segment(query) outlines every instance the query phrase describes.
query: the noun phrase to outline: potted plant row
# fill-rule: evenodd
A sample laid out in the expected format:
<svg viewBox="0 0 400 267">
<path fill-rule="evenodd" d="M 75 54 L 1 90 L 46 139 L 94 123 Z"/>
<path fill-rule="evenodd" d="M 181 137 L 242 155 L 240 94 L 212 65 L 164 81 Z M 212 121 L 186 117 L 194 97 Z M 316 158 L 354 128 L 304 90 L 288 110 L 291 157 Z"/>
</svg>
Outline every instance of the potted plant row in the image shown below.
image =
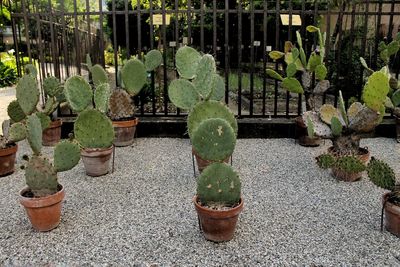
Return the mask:
<svg viewBox="0 0 400 267">
<path fill-rule="evenodd" d="M 193 200 L 199 219 L 200 226 L 206 239 L 216 242 L 228 241 L 233 238 L 238 217 L 243 207 L 243 200 L 241 196 L 241 183 L 238 175 L 230 165 L 226 164 L 233 152 L 236 144 L 237 122 L 233 114 L 225 105 L 220 102 L 224 95 L 224 81 L 216 72 L 215 59 L 209 54 L 202 55 L 191 47 L 185 46 L 177 50 L 176 57 L 176 65 L 180 78 L 172 81 L 168 88 L 169 97 L 172 103 L 179 108 L 189 110 L 187 121 L 188 132 L 193 147 L 192 152 L 196 157 L 200 174 L 197 183 L 197 193 Z"/>
</svg>

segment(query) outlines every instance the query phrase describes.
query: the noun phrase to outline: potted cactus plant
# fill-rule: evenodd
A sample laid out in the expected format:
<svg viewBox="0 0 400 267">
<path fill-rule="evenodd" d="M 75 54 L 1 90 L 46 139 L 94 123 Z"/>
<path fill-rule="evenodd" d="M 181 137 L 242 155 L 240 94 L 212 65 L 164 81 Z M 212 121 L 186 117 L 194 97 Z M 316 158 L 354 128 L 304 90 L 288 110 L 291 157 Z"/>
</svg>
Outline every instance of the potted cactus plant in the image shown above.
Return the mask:
<svg viewBox="0 0 400 267">
<path fill-rule="evenodd" d="M 303 48 L 301 34 L 296 31 L 298 48 L 289 41 L 285 43 L 285 52 L 275 51 L 269 53 L 270 58 L 276 61 L 284 57 L 286 77 L 284 77 L 275 71 L 271 69 L 266 70 L 267 75 L 281 82 L 281 87 L 292 93 L 304 94 L 305 97 L 306 111 L 310 111 L 315 110 L 315 99 L 317 95 L 321 95 L 329 89 L 331 83 L 326 79 L 327 73 L 327 69 L 324 62 L 325 54 L 325 49 L 326 33 L 321 33 L 319 28 L 310 25 L 306 27 L 307 31 L 313 33 L 317 33 L 318 37 L 318 47 L 310 55 L 308 59 Z M 304 116 L 300 116 L 295 119 L 297 137 L 301 146 L 319 146 L 321 142 L 321 138 L 317 136 L 308 134 L 307 125 Z M 299 71 L 301 74 L 299 81 L 296 75 Z"/>
<path fill-rule="evenodd" d="M 390 191 L 384 194 L 382 198 L 383 207 L 385 218 L 385 228 L 390 232 L 400 238 L 400 185 L 396 183 L 396 179 L 395 174 L 392 168 L 386 163 L 373 157 L 372 157 L 367 169 L 368 175 L 371 181 L 377 186 Z"/>
<path fill-rule="evenodd" d="M 57 173 L 71 169 L 79 162 L 79 146 L 75 143 L 68 141 L 59 142 L 54 150 L 54 161 L 52 164 L 50 160 L 41 155 L 43 126 L 41 118 L 36 108 L 39 96 L 39 91 L 34 77 L 30 75 L 25 75 L 20 80 L 16 89 L 17 101 L 21 109 L 24 113 L 24 118 L 18 122 L 14 122 L 11 126 L 8 133 L 10 141 L 16 142 L 27 139 L 34 154 L 30 157 L 25 154 L 23 158 L 28 162 L 24 168 L 27 187 L 21 191 L 20 203 L 25 207 L 27 214 L 34 228 L 40 231 L 48 231 L 56 227 L 60 223 L 61 208 L 61 204 L 65 194 L 64 188 L 57 182 Z"/>
<path fill-rule="evenodd" d="M 94 92 L 86 80 L 79 76 L 74 76 L 67 79 L 65 83 L 65 94 L 68 104 L 74 111 L 79 114 L 74 124 L 74 135 L 80 146 L 82 147 L 81 154 L 87 175 L 92 176 L 99 176 L 107 174 L 110 168 L 110 161 L 113 149 L 114 132 L 111 121 L 105 114 L 108 106 L 108 102 L 110 94 L 110 89 L 108 83 L 99 83 Z"/>
<path fill-rule="evenodd" d="M 206 166 L 213 162 L 227 162 L 232 154 L 235 146 L 237 133 L 237 122 L 232 112 L 224 104 L 220 102 L 224 95 L 224 90 L 225 86 L 222 78 L 216 72 L 216 68 L 214 58 L 209 54 L 202 55 L 194 49 L 188 46 L 179 48 L 176 54 L 176 65 L 180 78 L 174 80 L 170 83 L 168 91 L 171 102 L 179 108 L 189 110 L 189 114 L 187 120 L 188 133 L 193 147 L 192 152 L 195 156 L 200 173 Z"/>
<path fill-rule="evenodd" d="M 4 136 L 0 134 L 0 177 L 6 176 L 11 174 L 14 172 L 15 168 L 15 161 L 16 155 L 18 148 L 17 144 L 16 144 Z"/>
<path fill-rule="evenodd" d="M 337 159 L 344 156 L 356 156 L 366 164 L 369 158 L 369 150 L 360 148 L 360 141 L 362 134 L 370 132 L 381 122 L 385 112 L 385 108 L 384 104 L 389 88 L 389 80 L 386 74 L 379 71 L 369 76 L 362 93 L 363 105 L 359 102 L 355 102 L 346 110 L 341 92 L 339 92 L 339 107 L 337 108 L 329 104 L 325 104 L 320 108 L 319 112 L 309 111 L 303 115 L 305 118 L 310 131 L 323 138 L 328 138 L 332 140 L 333 146 L 327 151 Z M 354 175 L 354 178 L 360 178 Z M 333 172 L 337 174 L 340 172 Z"/>
</svg>

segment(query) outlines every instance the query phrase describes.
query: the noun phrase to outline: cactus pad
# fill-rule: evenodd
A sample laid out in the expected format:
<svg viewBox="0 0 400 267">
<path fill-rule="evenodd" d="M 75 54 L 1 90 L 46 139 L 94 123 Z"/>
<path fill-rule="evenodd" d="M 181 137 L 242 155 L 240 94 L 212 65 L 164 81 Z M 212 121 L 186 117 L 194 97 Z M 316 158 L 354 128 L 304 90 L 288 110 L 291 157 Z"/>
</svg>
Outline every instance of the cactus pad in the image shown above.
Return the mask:
<svg viewBox="0 0 400 267">
<path fill-rule="evenodd" d="M 78 144 L 68 141 L 64 140 L 64 141 L 59 142 L 56 146 L 54 150 L 54 167 L 57 172 L 59 172 L 66 171 L 71 169 L 76 165 L 77 165 L 80 159 L 80 148 Z"/>
<path fill-rule="evenodd" d="M 309 71 L 314 72 L 318 66 L 322 63 L 322 57 L 314 52 L 310 55 L 308 63 L 307 68 Z"/>
<path fill-rule="evenodd" d="M 313 138 L 314 136 L 314 131 L 315 133 L 314 126 L 314 125 L 312 121 L 308 116 L 307 119 L 307 133 L 309 138 Z"/>
<path fill-rule="evenodd" d="M 399 89 L 395 91 L 392 95 L 391 99 L 394 106 L 396 107 L 400 106 L 400 89 Z"/>
<path fill-rule="evenodd" d="M 8 139 L 14 142 L 17 142 L 25 139 L 26 137 L 26 127 L 23 123 L 19 122 L 17 123 L 13 123 L 10 128 L 8 135 L 9 133 Z"/>
<path fill-rule="evenodd" d="M 359 102 L 355 102 L 348 108 L 347 112 L 347 116 L 349 120 L 349 123 L 353 122 L 352 121 L 356 116 L 363 108 L 363 105 Z"/>
<path fill-rule="evenodd" d="M 296 74 L 297 70 L 296 64 L 295 63 L 291 63 L 287 66 L 286 71 L 287 78 L 288 77 L 292 77 Z"/>
<path fill-rule="evenodd" d="M 124 86 L 124 87 L 129 94 L 133 96 L 138 94 L 140 92 L 147 80 L 147 73 L 144 65 L 140 60 L 136 59 L 130 59 L 130 60 L 126 62 L 126 63 L 121 70 L 121 78 L 123 82 Z"/>
<path fill-rule="evenodd" d="M 198 65 L 201 59 L 201 56 L 199 52 L 192 48 L 188 46 L 184 46 L 184 47 L 179 48 L 176 54 L 176 67 L 179 74 L 181 78 L 190 79 L 191 79 L 195 78 Z"/>
<path fill-rule="evenodd" d="M 302 86 L 299 81 L 295 78 L 291 77 L 292 78 L 284 78 L 281 84 L 282 87 L 286 90 L 293 93 L 297 93 L 301 94 L 304 93 L 303 87 Z"/>
<path fill-rule="evenodd" d="M 330 125 L 333 117 L 338 117 L 340 116 L 338 111 L 333 105 L 329 104 L 326 104 L 322 105 L 319 111 L 319 114 L 322 121 Z"/>
<path fill-rule="evenodd" d="M 206 101 L 198 103 L 189 114 L 187 121 L 188 127 L 189 136 L 192 137 L 192 134 L 202 121 L 207 119 L 214 118 L 220 118 L 226 120 L 230 125 L 233 129 L 235 134 L 237 134 L 238 128 L 237 122 L 233 114 L 227 106 L 218 101 L 214 101 L 210 100 L 211 101 Z"/>
<path fill-rule="evenodd" d="M 349 120 L 347 114 L 343 97 L 341 91 L 339 91 L 338 106 L 338 110 L 339 110 L 341 115 L 344 120 L 346 126 L 350 125 L 349 124 Z"/>
<path fill-rule="evenodd" d="M 378 72 L 374 72 L 369 78 L 363 90 L 362 98 L 365 104 L 370 108 L 375 111 L 379 111 L 389 91 L 389 82 L 387 77 L 384 73 Z"/>
<path fill-rule="evenodd" d="M 41 122 L 39 118 L 36 114 L 31 114 L 33 115 L 28 116 L 27 121 L 26 128 L 27 126 L 27 138 L 30 146 L 32 150 L 35 154 L 39 154 L 41 150 L 42 146 L 42 129 Z"/>
<path fill-rule="evenodd" d="M 213 77 L 213 85 L 211 93 L 207 98 L 208 100 L 212 100 L 221 101 L 225 95 L 225 84 L 224 80 L 220 75 L 216 74 L 214 74 Z"/>
<path fill-rule="evenodd" d="M 24 72 L 26 72 L 23 74 L 29 75 L 36 79 L 38 75 L 38 74 L 37 70 L 35 66 L 31 64 L 27 64 L 24 68 Z"/>
<path fill-rule="evenodd" d="M 177 79 L 175 80 L 174 80 L 170 83 L 168 91 L 169 97 L 171 101 L 176 107 L 184 109 L 192 109 L 194 106 L 199 100 L 199 96 L 192 82 L 189 81 L 184 79 Z"/>
<path fill-rule="evenodd" d="M 26 118 L 26 116 L 24 112 L 20 106 L 17 100 L 14 100 L 10 102 L 7 108 L 7 113 L 13 122 L 19 122 Z"/>
<path fill-rule="evenodd" d="M 40 112 L 37 112 L 35 113 L 36 115 L 40 120 L 41 125 L 42 129 L 43 130 L 47 129 L 50 125 L 51 121 L 50 117 L 44 113 Z"/>
<path fill-rule="evenodd" d="M 104 83 L 102 84 L 98 85 L 94 93 L 94 100 L 96 109 L 104 113 L 107 112 L 109 101 L 110 96 L 111 92 L 110 87 L 108 83 Z"/>
<path fill-rule="evenodd" d="M 145 55 L 145 66 L 147 71 L 152 71 L 161 65 L 163 58 L 161 52 L 158 50 L 154 49 L 150 51 Z"/>
<path fill-rule="evenodd" d="M 360 57 L 360 60 L 361 64 L 366 70 L 369 76 L 370 75 L 373 73 L 373 70 L 369 68 L 367 63 L 365 59 L 362 57 Z"/>
<path fill-rule="evenodd" d="M 109 148 L 112 144 L 114 137 L 114 132 L 111 120 L 109 118 L 99 111 L 94 109 L 89 109 L 81 112 L 77 118 L 74 124 L 74 134 L 80 145 L 86 148 Z"/>
<path fill-rule="evenodd" d="M 53 97 L 57 95 L 62 88 L 61 85 L 60 81 L 55 77 L 53 76 L 48 76 L 50 77 L 45 78 L 43 82 L 43 87 L 45 94 L 51 97 Z"/>
<path fill-rule="evenodd" d="M 97 87 L 101 84 L 106 83 L 108 83 L 108 77 L 106 72 L 101 65 L 97 64 L 90 69 L 90 71 L 92 75 L 92 79 L 95 86 L 96 87 Z"/>
<path fill-rule="evenodd" d="M 330 154 L 322 154 L 317 157 L 316 158 L 318 166 L 323 169 L 327 169 L 333 167 L 335 163 L 336 159 Z"/>
<path fill-rule="evenodd" d="M 41 157 L 34 154 L 29 161 L 27 166 L 25 170 L 25 175 L 26 183 L 36 198 L 37 197 L 44 197 L 53 194 L 57 192 L 58 188 L 57 174 L 54 168 L 47 159 Z"/>
<path fill-rule="evenodd" d="M 285 53 L 278 51 L 270 51 L 272 52 L 268 52 L 270 53 L 268 54 L 271 59 L 275 61 L 280 59 L 281 58 L 285 56 Z"/>
<path fill-rule="evenodd" d="M 65 90 L 65 96 L 70 106 L 73 110 L 77 112 L 81 112 L 92 104 L 92 100 L 93 94 L 92 90 L 89 84 L 82 77 L 78 76 L 74 76 L 67 79 L 64 86 Z"/>
<path fill-rule="evenodd" d="M 33 76 L 29 75 L 24 75 L 19 81 L 16 88 L 16 97 L 19 104 L 21 108 L 27 116 L 28 115 L 32 113 L 36 110 L 36 106 L 39 100 L 39 91 L 36 80 Z"/>
<path fill-rule="evenodd" d="M 113 120 L 120 120 L 126 118 L 131 118 L 133 117 L 135 112 L 131 97 L 130 96 L 125 90 L 119 89 L 115 89 L 112 93 L 109 100 L 109 108 L 108 113 L 109 117 Z"/>
<path fill-rule="evenodd" d="M 317 112 L 313 111 L 307 111 L 303 113 L 302 117 L 303 121 L 307 122 L 310 119 L 314 127 L 314 134 L 317 136 L 325 138 L 331 138 L 332 136 L 332 132 L 329 126 L 321 120 Z"/>
<path fill-rule="evenodd" d="M 191 138 L 193 147 L 200 157 L 206 160 L 216 161 L 220 161 L 224 160 L 230 156 L 233 152 L 235 147 L 236 141 L 236 136 L 232 128 L 229 123 L 225 120 L 220 118 L 211 118 L 203 121 L 198 126 L 194 131 Z"/>
<path fill-rule="evenodd" d="M 59 103 L 55 97 L 49 97 L 46 102 L 44 107 L 43 112 L 44 113 L 48 115 L 52 114 L 56 109 L 57 108 Z"/>
<path fill-rule="evenodd" d="M 330 87 L 330 83 L 329 80 L 320 80 L 316 85 L 313 92 L 315 93 L 313 94 L 322 94 L 326 92 Z"/>
<path fill-rule="evenodd" d="M 391 190 L 393 190 L 395 186 L 396 180 L 395 174 L 392 168 L 386 163 L 380 160 L 378 160 L 372 157 L 371 160 L 368 165 L 367 169 L 368 175 L 370 179 L 375 185 L 384 189 Z"/>
<path fill-rule="evenodd" d="M 210 95 L 212 91 L 213 83 L 213 76 L 216 72 L 216 68 L 214 58 L 210 55 L 207 54 L 203 56 L 199 62 L 196 73 L 196 77 L 193 81 L 193 85 L 195 86 L 196 90 L 200 95 L 203 99 Z"/>
<path fill-rule="evenodd" d="M 380 113 L 373 110 L 365 106 L 363 106 L 363 107 L 354 117 L 349 125 L 349 128 L 357 132 L 369 132 L 371 131 L 379 124 L 380 120 Z"/>
<path fill-rule="evenodd" d="M 327 74 L 327 68 L 322 64 L 318 64 L 320 65 L 316 66 L 315 71 L 315 75 L 316 79 L 320 80 L 320 81 L 325 79 Z"/>
<path fill-rule="evenodd" d="M 330 123 L 333 136 L 340 136 L 342 132 L 343 128 L 342 124 L 338 118 L 338 117 L 335 116 L 331 118 L 331 122 Z"/>
<path fill-rule="evenodd" d="M 229 207 L 239 203 L 241 194 L 241 183 L 238 174 L 234 171 L 232 167 L 224 163 L 213 163 L 206 168 L 202 173 L 198 179 L 197 186 L 197 194 L 201 203 L 207 206 L 220 205 Z"/>
<path fill-rule="evenodd" d="M 266 69 L 266 74 L 270 76 L 271 78 L 276 79 L 282 81 L 283 81 L 283 77 L 275 71 L 271 69 Z"/>
</svg>

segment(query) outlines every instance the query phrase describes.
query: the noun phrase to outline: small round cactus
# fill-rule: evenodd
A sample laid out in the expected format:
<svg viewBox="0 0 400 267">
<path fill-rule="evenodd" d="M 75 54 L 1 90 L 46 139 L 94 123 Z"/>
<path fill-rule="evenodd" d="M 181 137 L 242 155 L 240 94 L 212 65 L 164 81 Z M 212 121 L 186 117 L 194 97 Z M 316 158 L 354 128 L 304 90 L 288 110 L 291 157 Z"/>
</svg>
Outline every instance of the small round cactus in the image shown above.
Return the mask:
<svg viewBox="0 0 400 267">
<path fill-rule="evenodd" d="M 109 105 L 108 116 L 113 120 L 120 120 L 126 118 L 131 118 L 133 117 L 135 112 L 131 97 L 130 96 L 125 90 L 119 89 L 115 89 L 112 93 L 109 100 Z"/>
<path fill-rule="evenodd" d="M 323 154 L 317 157 L 316 158 L 318 166 L 323 169 L 327 169 L 331 168 L 335 165 L 335 161 L 336 161 L 334 157 L 330 154 Z"/>
<path fill-rule="evenodd" d="M 203 171 L 198 179 L 197 188 L 197 194 L 201 203 L 207 206 L 226 206 L 230 207 L 240 202 L 241 192 L 241 183 L 238 175 L 232 168 L 232 167 L 224 163 L 214 163 L 210 165 Z"/>
<path fill-rule="evenodd" d="M 87 81 L 83 78 L 79 76 L 74 76 L 67 79 L 64 86 L 65 90 L 65 95 L 68 102 L 70 106 L 73 110 L 77 112 L 81 112 L 92 104 L 93 93 L 91 88 Z"/>
<path fill-rule="evenodd" d="M 366 167 L 362 161 L 358 158 L 354 156 L 344 156 L 337 158 L 337 159 L 334 165 L 334 167 L 335 167 L 343 171 L 350 173 L 356 173 L 364 171 L 366 168 Z"/>
<path fill-rule="evenodd" d="M 222 161 L 229 157 L 233 152 L 235 147 L 236 141 L 236 136 L 233 129 L 227 121 L 223 119 L 219 118 L 212 118 L 202 121 L 193 133 L 191 138 L 193 147 L 200 157 L 206 160 L 217 161 Z"/>
</svg>

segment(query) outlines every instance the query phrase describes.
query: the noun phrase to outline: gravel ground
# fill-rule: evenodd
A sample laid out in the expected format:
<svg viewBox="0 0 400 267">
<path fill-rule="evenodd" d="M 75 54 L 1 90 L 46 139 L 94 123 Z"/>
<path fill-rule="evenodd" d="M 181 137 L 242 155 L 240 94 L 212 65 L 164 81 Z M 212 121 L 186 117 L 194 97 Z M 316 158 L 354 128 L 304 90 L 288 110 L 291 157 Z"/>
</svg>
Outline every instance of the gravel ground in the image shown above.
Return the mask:
<svg viewBox="0 0 400 267">
<path fill-rule="evenodd" d="M 380 203 L 382 191 L 365 178 L 355 183 L 337 182 L 328 172 L 318 169 L 313 158 L 326 150 L 329 142 L 318 148 L 305 148 L 295 144 L 292 139 L 253 139 L 239 140 L 232 162 L 241 175 L 245 208 L 240 217 L 234 239 L 230 242 L 218 244 L 206 241 L 198 229 L 196 214 L 191 200 L 195 190 L 195 181 L 193 176 L 189 141 L 184 139 L 148 139 L 142 138 L 131 147 L 117 148 L 115 170 L 113 174 L 95 178 L 86 176 L 81 163 L 71 171 L 60 174 L 60 182 L 66 188 L 67 196 L 64 204 L 62 222 L 58 228 L 48 233 L 38 233 L 32 229 L 23 209 L 18 203 L 18 191 L 24 186 L 23 173 L 20 169 L 11 176 L 0 178 L 0 266 L 126 266 L 130 265 L 145 266 L 305 266 L 321 265 L 326 266 L 400 266 L 400 240 L 387 232 L 380 233 Z M 369 147 L 374 156 L 387 160 L 400 173 L 399 161 L 400 157 L 399 146 L 394 139 L 377 138 L 365 140 L 362 145 Z M 19 157 L 27 150 L 26 144 L 20 144 Z M 45 153 L 51 153 L 52 149 L 46 149 Z"/>
</svg>

